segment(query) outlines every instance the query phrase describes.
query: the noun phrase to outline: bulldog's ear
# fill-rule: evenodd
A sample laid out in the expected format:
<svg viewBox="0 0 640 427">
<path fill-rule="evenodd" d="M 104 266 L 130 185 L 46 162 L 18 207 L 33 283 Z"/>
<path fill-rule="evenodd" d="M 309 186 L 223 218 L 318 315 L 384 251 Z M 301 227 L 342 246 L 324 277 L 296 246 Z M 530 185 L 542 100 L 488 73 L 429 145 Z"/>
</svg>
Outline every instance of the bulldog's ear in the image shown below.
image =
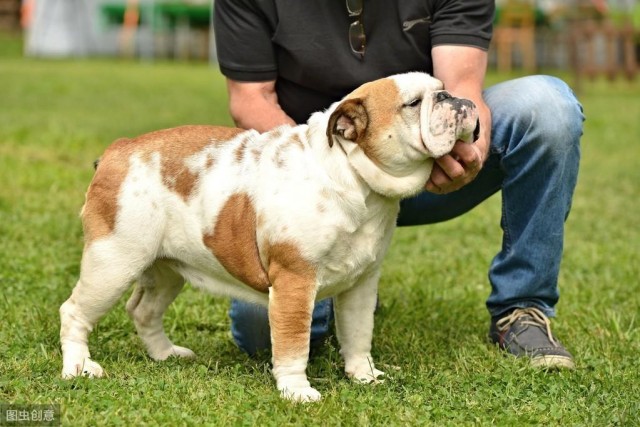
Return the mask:
<svg viewBox="0 0 640 427">
<path fill-rule="evenodd" d="M 357 98 L 353 99 L 348 99 L 339 104 L 329 118 L 326 134 L 330 148 L 333 146 L 334 139 L 334 135 L 339 135 L 343 138 L 350 141 L 356 141 L 362 136 L 368 125 L 368 116 L 362 99 Z"/>
</svg>

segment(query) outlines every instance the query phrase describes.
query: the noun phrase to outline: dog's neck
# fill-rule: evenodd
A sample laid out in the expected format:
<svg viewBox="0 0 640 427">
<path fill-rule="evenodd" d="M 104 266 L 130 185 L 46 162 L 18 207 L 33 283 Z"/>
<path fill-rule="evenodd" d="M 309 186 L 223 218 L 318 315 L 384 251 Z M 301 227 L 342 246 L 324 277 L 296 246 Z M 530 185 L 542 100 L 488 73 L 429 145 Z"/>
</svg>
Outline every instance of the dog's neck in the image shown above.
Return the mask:
<svg viewBox="0 0 640 427">
<path fill-rule="evenodd" d="M 350 141 L 344 141 L 339 136 L 331 147 L 326 139 L 326 129 L 330 110 L 322 113 L 316 113 L 309 118 L 308 137 L 309 143 L 318 158 L 325 166 L 326 170 L 331 171 L 331 178 L 348 187 L 363 186 L 385 198 L 396 199 L 405 198 L 416 194 L 422 190 L 430 175 L 433 164 L 433 159 L 429 159 L 424 163 L 406 175 L 395 175 L 386 171 L 366 155 L 359 145 Z M 345 165 L 340 159 L 344 159 L 350 166 Z"/>
<path fill-rule="evenodd" d="M 386 171 L 366 155 L 360 146 L 352 142 L 348 142 L 341 141 L 339 137 L 337 142 L 346 154 L 349 162 L 361 177 L 369 186 L 375 192 L 385 197 L 397 199 L 409 197 L 414 195 L 421 191 L 429 178 L 433 163 L 433 159 L 428 159 L 425 163 L 408 174 L 399 176 L 394 175 Z"/>
<path fill-rule="evenodd" d="M 336 188 L 341 188 L 350 191 L 359 191 L 365 199 L 372 190 L 368 184 L 354 169 L 350 164 L 347 154 L 337 145 L 329 146 L 326 135 L 326 130 L 328 118 L 328 114 L 320 113 L 315 113 L 310 117 L 306 131 L 307 141 L 317 161 L 321 163 L 329 178 L 336 183 Z"/>
</svg>

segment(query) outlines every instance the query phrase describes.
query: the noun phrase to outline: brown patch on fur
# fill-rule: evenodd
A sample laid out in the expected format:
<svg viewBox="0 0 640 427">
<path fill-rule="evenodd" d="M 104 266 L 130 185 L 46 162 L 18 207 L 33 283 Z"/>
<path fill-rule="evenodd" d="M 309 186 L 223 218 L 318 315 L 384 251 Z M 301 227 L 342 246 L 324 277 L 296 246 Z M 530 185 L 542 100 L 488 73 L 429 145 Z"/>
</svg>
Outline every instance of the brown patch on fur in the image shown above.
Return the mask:
<svg viewBox="0 0 640 427">
<path fill-rule="evenodd" d="M 290 141 L 295 145 L 301 149 L 304 149 L 304 145 L 299 135 L 297 134 L 293 134 L 291 137 Z"/>
<path fill-rule="evenodd" d="M 256 147 L 254 147 L 251 151 L 252 154 L 255 162 L 258 163 L 260 159 L 262 152 L 261 150 Z"/>
<path fill-rule="evenodd" d="M 356 90 L 355 94 L 362 92 L 366 94 L 363 98 L 363 103 L 371 122 L 377 125 L 367 127 L 363 136 L 358 141 L 365 154 L 374 161 L 379 162 L 378 158 L 381 147 L 377 144 L 383 140 L 383 133 L 388 132 L 394 120 L 398 113 L 398 107 L 402 104 L 397 87 L 394 81 L 390 79 L 382 79 L 373 84 L 369 84 Z"/>
<path fill-rule="evenodd" d="M 284 167 L 286 163 L 284 153 L 285 152 L 287 148 L 287 144 L 283 143 L 280 143 L 276 149 L 273 157 L 273 161 L 277 168 L 282 168 Z"/>
<path fill-rule="evenodd" d="M 278 127 L 268 132 L 269 136 L 269 140 L 275 140 L 279 138 L 283 135 L 283 129 L 280 127 Z"/>
<path fill-rule="evenodd" d="M 320 192 L 320 196 L 324 199 L 329 199 L 333 196 L 332 195 L 327 188 L 322 188 Z"/>
<path fill-rule="evenodd" d="M 211 144 L 224 143 L 243 131 L 239 129 L 207 126 L 185 126 L 177 128 L 147 134 L 150 139 L 150 146 L 156 145 L 157 149 L 149 150 L 153 152 L 159 151 L 161 158 L 161 175 L 166 186 L 180 195 L 184 200 L 188 199 L 198 179 L 198 175 L 190 171 L 183 160 L 199 152 L 207 146 Z"/>
<path fill-rule="evenodd" d="M 163 183 L 164 183 L 166 187 L 177 193 L 185 200 L 187 200 L 197 180 L 197 175 L 192 173 L 184 166 L 177 174 L 173 175 L 171 171 L 166 168 L 164 160 L 162 166 Z"/>
<path fill-rule="evenodd" d="M 266 293 L 270 285 L 269 279 L 266 272 L 261 263 L 256 240 L 256 213 L 249 196 L 245 193 L 236 193 L 229 198 L 220 211 L 212 234 L 206 234 L 202 237 L 204 243 L 228 272 L 234 277 L 258 291 Z"/>
<path fill-rule="evenodd" d="M 129 171 L 131 155 L 138 154 L 143 161 L 150 162 L 155 152 L 159 153 L 162 159 L 161 171 L 165 184 L 174 190 L 184 198 L 188 198 L 198 177 L 188 171 L 184 162 L 185 158 L 201 150 L 207 145 L 227 141 L 244 131 L 240 129 L 211 126 L 184 126 L 175 128 L 151 132 L 132 139 L 125 138 L 119 139 L 109 146 L 101 158 L 93 179 L 87 191 L 85 204 L 82 213 L 85 241 L 89 242 L 111 234 L 115 227 L 118 208 L 117 201 L 121 186 Z"/>
<path fill-rule="evenodd" d="M 206 170 L 210 170 L 215 164 L 216 162 L 216 158 L 212 155 L 214 154 L 209 154 L 207 157 L 207 159 L 205 164 L 205 168 Z"/>
<path fill-rule="evenodd" d="M 276 166 L 276 167 L 281 168 L 286 166 L 286 161 L 287 157 L 285 152 L 291 149 L 298 149 L 303 150 L 304 146 L 299 136 L 295 134 L 289 138 L 282 140 L 278 141 L 272 160 Z"/>
<path fill-rule="evenodd" d="M 245 137 L 239 142 L 238 146 L 235 150 L 234 152 L 235 158 L 238 163 L 242 162 L 245 157 L 246 150 L 247 150 L 250 139 L 249 137 Z"/>
<path fill-rule="evenodd" d="M 303 257 L 298 247 L 294 243 L 282 242 L 270 245 L 268 249 L 268 257 L 269 261 L 268 274 L 273 287 L 270 294 L 269 317 L 272 337 L 273 355 L 274 361 L 308 355 L 311 322 L 315 292 L 316 271 L 312 264 Z"/>
<path fill-rule="evenodd" d="M 85 242 L 88 243 L 97 239 L 111 234 L 115 226 L 117 211 L 117 198 L 122 184 L 128 172 L 129 162 L 119 161 L 119 151 L 126 151 L 131 140 L 123 138 L 115 141 L 102 156 L 98 165 L 93 179 L 86 193 L 86 200 L 81 213 Z"/>
</svg>

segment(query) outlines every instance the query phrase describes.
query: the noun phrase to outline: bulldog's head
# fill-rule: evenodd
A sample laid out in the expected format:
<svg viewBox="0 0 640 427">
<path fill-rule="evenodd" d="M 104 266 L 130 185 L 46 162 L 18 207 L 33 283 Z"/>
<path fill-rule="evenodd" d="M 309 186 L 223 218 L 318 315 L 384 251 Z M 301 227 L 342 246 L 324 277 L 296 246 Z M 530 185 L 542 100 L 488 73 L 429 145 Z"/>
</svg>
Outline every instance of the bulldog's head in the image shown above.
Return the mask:
<svg viewBox="0 0 640 427">
<path fill-rule="evenodd" d="M 457 141 L 473 142 L 477 137 L 478 117 L 475 105 L 471 101 L 453 97 L 444 90 L 442 82 L 424 73 L 415 72 L 393 76 L 368 83 L 360 87 L 330 108 L 327 129 L 327 136 L 330 147 L 336 142 L 346 152 L 350 162 L 359 174 L 374 191 L 389 197 L 407 197 L 422 190 L 430 174 L 434 159 L 449 153 Z"/>
</svg>

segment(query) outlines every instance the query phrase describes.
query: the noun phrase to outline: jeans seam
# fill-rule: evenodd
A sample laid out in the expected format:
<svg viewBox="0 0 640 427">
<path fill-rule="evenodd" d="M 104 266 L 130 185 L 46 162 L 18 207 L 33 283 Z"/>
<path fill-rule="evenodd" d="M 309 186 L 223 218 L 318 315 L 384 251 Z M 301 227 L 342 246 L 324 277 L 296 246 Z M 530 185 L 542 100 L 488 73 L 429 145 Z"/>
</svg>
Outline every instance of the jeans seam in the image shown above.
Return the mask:
<svg viewBox="0 0 640 427">
<path fill-rule="evenodd" d="M 511 250 L 511 236 L 509 230 L 510 225 L 509 224 L 509 218 L 507 206 L 507 198 L 504 189 L 504 185 L 501 190 L 502 200 L 502 212 L 503 234 L 504 250 L 508 252 Z"/>
</svg>

